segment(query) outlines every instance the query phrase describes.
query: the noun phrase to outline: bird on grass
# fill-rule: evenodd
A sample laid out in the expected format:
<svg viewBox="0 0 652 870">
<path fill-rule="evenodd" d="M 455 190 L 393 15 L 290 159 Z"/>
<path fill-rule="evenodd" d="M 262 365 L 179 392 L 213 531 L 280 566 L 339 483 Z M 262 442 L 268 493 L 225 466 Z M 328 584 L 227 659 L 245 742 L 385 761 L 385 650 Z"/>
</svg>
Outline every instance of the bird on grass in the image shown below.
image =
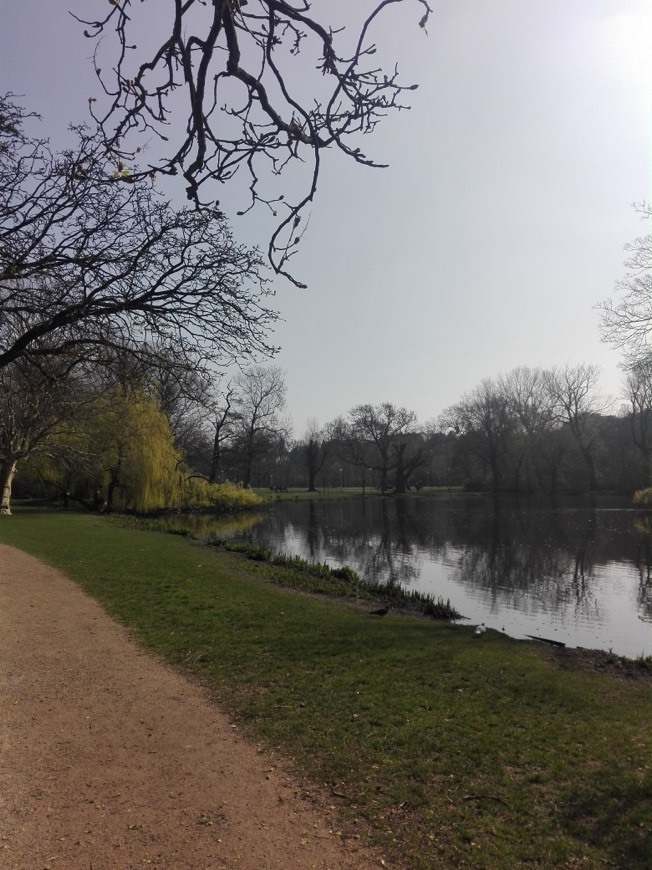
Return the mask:
<svg viewBox="0 0 652 870">
<path fill-rule="evenodd" d="M 371 615 L 381 616 L 380 617 L 384 616 L 389 612 L 390 608 L 387 606 L 385 606 L 370 612 L 370 616 Z"/>
<path fill-rule="evenodd" d="M 474 637 L 481 637 L 487 630 L 485 623 L 482 623 L 476 627 L 474 633 Z"/>
</svg>

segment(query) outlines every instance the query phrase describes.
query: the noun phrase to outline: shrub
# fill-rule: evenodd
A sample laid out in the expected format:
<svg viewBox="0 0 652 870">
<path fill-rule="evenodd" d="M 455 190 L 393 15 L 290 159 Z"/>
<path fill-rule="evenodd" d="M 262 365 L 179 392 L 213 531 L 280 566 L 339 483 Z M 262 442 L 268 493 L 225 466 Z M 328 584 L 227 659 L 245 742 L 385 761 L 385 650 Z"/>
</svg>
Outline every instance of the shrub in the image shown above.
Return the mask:
<svg viewBox="0 0 652 870">
<path fill-rule="evenodd" d="M 640 490 L 635 491 L 633 498 L 633 504 L 643 506 L 648 506 L 652 505 L 652 487 L 648 487 Z"/>
<path fill-rule="evenodd" d="M 216 512 L 226 512 L 247 509 L 257 507 L 262 504 L 262 499 L 252 490 L 228 481 L 223 483 L 210 483 L 203 478 L 189 476 L 182 482 L 179 507 L 187 510 L 200 509 L 209 509 Z"/>
</svg>

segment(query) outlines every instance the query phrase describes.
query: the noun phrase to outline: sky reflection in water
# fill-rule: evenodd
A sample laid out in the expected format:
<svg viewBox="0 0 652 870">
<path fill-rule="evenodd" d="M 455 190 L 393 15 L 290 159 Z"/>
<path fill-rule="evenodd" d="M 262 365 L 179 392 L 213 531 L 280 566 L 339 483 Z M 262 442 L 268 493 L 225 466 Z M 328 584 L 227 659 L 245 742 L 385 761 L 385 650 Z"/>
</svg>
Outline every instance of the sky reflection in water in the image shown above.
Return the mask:
<svg viewBox="0 0 652 870">
<path fill-rule="evenodd" d="M 348 564 L 368 580 L 391 581 L 450 600 L 453 605 L 473 622 L 481 622 L 517 638 L 532 635 L 554 639 L 572 646 L 600 648 L 633 657 L 652 654 L 652 538 L 647 515 L 631 509 L 625 500 L 607 499 L 556 502 L 457 496 L 441 498 L 382 499 L 281 503 L 241 536 L 277 551 L 334 566 Z"/>
</svg>

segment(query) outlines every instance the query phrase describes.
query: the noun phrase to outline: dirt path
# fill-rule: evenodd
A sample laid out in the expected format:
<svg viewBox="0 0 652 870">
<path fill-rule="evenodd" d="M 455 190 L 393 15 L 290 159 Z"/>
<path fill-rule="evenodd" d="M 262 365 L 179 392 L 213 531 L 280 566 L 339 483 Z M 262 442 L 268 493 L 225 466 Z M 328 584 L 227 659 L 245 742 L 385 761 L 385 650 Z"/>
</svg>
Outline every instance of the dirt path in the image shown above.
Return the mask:
<svg viewBox="0 0 652 870">
<path fill-rule="evenodd" d="M 178 870 L 224 868 L 303 870 L 310 868 L 369 868 L 381 866 L 380 859 L 360 849 L 356 839 L 344 840 L 323 810 L 272 759 L 238 736 L 237 730 L 198 688 L 140 649 L 122 628 L 65 576 L 20 551 L 0 544 L 0 867 L 15 870 L 120 870 L 155 866 Z"/>
</svg>

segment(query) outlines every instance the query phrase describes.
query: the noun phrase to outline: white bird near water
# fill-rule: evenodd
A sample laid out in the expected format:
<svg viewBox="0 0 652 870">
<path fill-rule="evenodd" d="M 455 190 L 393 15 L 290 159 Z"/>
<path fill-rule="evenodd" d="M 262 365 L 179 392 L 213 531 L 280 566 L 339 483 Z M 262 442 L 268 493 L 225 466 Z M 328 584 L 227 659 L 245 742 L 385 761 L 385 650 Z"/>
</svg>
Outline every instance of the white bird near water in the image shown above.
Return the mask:
<svg viewBox="0 0 652 870">
<path fill-rule="evenodd" d="M 476 627 L 474 633 L 474 637 L 479 637 L 483 635 L 487 630 L 485 623 L 482 623 Z"/>
</svg>

